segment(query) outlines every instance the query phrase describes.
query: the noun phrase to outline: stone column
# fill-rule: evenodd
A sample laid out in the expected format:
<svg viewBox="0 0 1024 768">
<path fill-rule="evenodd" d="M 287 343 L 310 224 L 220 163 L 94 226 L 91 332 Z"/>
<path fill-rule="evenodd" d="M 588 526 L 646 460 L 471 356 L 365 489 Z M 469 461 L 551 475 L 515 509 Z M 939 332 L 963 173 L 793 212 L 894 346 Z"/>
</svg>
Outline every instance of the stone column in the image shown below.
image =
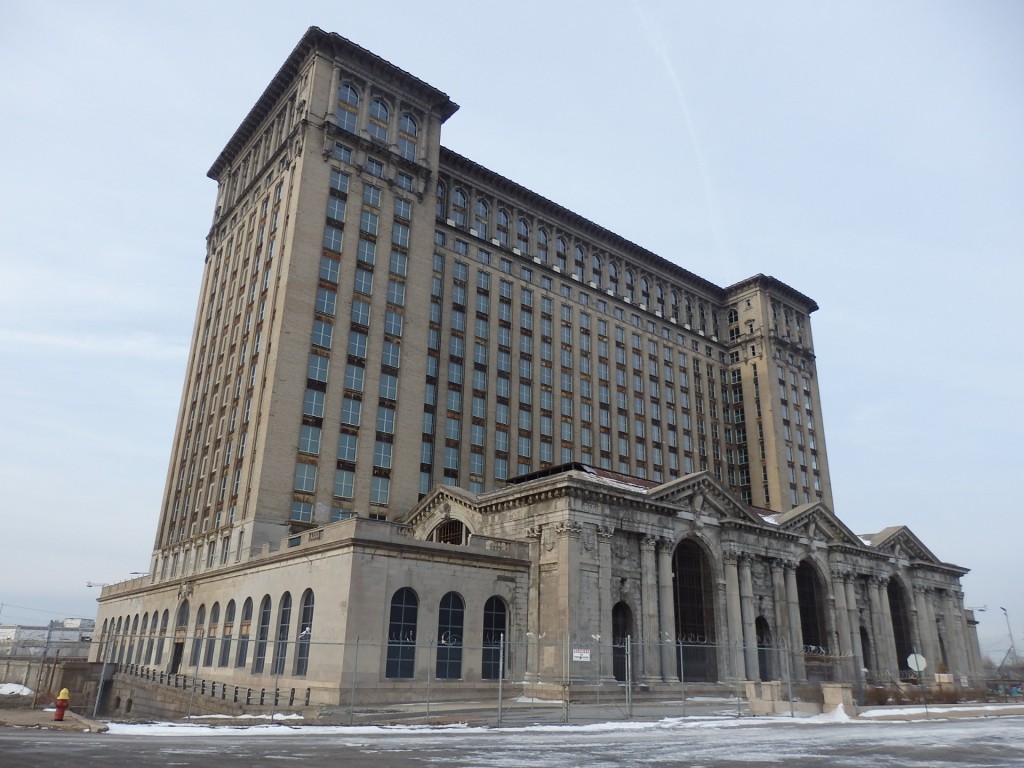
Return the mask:
<svg viewBox="0 0 1024 768">
<path fill-rule="evenodd" d="M 612 583 L 611 546 L 613 535 L 613 528 L 598 524 L 597 529 L 598 563 L 598 576 L 600 587 L 600 608 L 599 627 L 600 639 L 596 641 L 599 664 L 599 680 L 614 682 L 613 659 L 611 651 L 613 630 L 612 613 L 616 598 L 618 585 Z"/>
<path fill-rule="evenodd" d="M 921 637 L 921 645 L 924 650 L 918 652 L 925 655 L 927 666 L 925 673 L 931 676 L 938 672 L 942 657 L 939 641 L 936 621 L 932 608 L 932 590 L 928 587 L 915 587 L 915 602 L 918 608 L 919 630 Z"/>
<path fill-rule="evenodd" d="M 866 660 L 876 676 L 887 676 L 889 668 L 889 663 L 885 645 L 883 641 L 883 620 L 878 581 L 875 577 L 868 577 L 867 582 L 869 605 L 869 617 L 871 628 L 871 642 L 872 651 L 871 658 Z"/>
<path fill-rule="evenodd" d="M 952 591 L 947 589 L 943 594 L 943 613 L 949 657 L 949 671 L 957 677 L 955 681 L 959 686 L 959 676 L 965 674 L 968 667 L 966 663 L 961 622 L 961 616 L 957 613 Z"/>
<path fill-rule="evenodd" d="M 751 566 L 751 558 L 747 555 L 742 555 L 738 558 L 740 603 L 746 680 L 760 680 L 755 622 L 756 618 L 753 603 L 753 592 Z"/>
<path fill-rule="evenodd" d="M 844 580 L 844 586 L 846 593 L 846 600 L 848 612 L 848 621 L 850 628 L 851 643 L 854 659 L 856 676 L 859 680 L 863 678 L 863 669 L 868 666 L 862 645 L 860 631 L 860 615 L 857 604 L 857 596 L 855 578 L 848 574 Z"/>
<path fill-rule="evenodd" d="M 850 633 L 850 625 L 845 582 L 847 577 L 844 573 L 835 569 L 831 574 L 834 605 L 834 611 L 836 622 L 836 634 L 838 642 L 838 650 L 841 655 L 848 656 L 852 655 L 852 639 Z"/>
<path fill-rule="evenodd" d="M 660 619 L 657 639 L 659 644 L 661 663 L 661 679 L 667 682 L 676 677 L 674 662 L 676 631 L 672 574 L 672 559 L 674 548 L 670 539 L 661 538 L 658 543 L 658 580 Z"/>
<path fill-rule="evenodd" d="M 881 611 L 881 636 L 878 642 L 884 644 L 886 658 L 886 671 L 888 676 L 898 680 L 901 667 L 895 642 L 895 636 L 887 588 L 890 580 L 886 577 L 882 577 L 877 580 Z M 914 623 L 913 616 L 910 623 Z"/>
<path fill-rule="evenodd" d="M 641 642 L 640 655 L 643 681 L 647 683 L 660 679 L 659 670 L 660 666 L 659 653 L 655 644 L 659 640 L 658 623 L 658 574 L 655 557 L 656 538 L 652 536 L 645 536 L 640 540 L 641 594 L 642 613 L 641 618 Z"/>
<path fill-rule="evenodd" d="M 730 674 L 734 680 L 744 680 L 746 672 L 744 661 L 741 602 L 739 586 L 738 557 L 735 552 L 724 552 L 723 556 L 725 571 L 727 609 L 727 635 L 728 649 L 727 654 L 730 659 Z"/>
<path fill-rule="evenodd" d="M 791 675 L 790 662 L 783 662 L 782 655 L 790 653 L 790 644 L 782 641 L 789 636 L 789 620 L 785 581 L 785 566 L 782 560 L 774 559 L 771 562 L 771 572 L 774 608 L 774 625 L 772 629 L 772 641 L 776 670 L 778 679 L 789 680 Z"/>
<path fill-rule="evenodd" d="M 790 561 L 785 564 L 786 597 L 789 619 L 789 642 L 791 650 L 792 672 L 794 680 L 801 682 L 806 682 L 806 668 L 804 663 L 802 627 L 799 606 L 799 600 L 796 576 L 797 563 Z"/>
</svg>

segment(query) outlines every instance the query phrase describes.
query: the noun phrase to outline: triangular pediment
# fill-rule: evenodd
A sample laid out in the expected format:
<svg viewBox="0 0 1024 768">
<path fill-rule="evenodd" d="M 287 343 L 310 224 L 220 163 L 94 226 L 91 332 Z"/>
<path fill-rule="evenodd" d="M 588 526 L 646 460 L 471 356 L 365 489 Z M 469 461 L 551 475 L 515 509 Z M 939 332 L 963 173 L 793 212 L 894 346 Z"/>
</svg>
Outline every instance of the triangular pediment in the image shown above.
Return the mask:
<svg viewBox="0 0 1024 768">
<path fill-rule="evenodd" d="M 652 489 L 647 494 L 650 500 L 677 507 L 681 510 L 690 512 L 697 516 L 711 516 L 722 520 L 731 519 L 760 524 L 763 520 L 736 497 L 731 491 L 709 472 L 703 471 L 674 479 Z"/>
<path fill-rule="evenodd" d="M 414 529 L 414 538 L 426 539 L 436 526 L 447 520 L 456 519 L 462 522 L 471 533 L 481 530 L 481 515 L 478 508 L 476 495 L 459 487 L 438 485 L 434 487 L 424 498 L 405 515 L 397 521 L 410 526 Z"/>
<path fill-rule="evenodd" d="M 897 558 L 906 558 L 912 561 L 926 562 L 934 564 L 941 564 L 941 562 L 921 541 L 907 526 L 891 526 L 875 534 L 863 537 L 870 541 L 873 548 Z"/>
<path fill-rule="evenodd" d="M 824 504 L 819 501 L 799 506 L 775 517 L 775 522 L 780 530 L 830 544 L 840 544 L 863 547 L 865 543 L 855 534 Z"/>
</svg>

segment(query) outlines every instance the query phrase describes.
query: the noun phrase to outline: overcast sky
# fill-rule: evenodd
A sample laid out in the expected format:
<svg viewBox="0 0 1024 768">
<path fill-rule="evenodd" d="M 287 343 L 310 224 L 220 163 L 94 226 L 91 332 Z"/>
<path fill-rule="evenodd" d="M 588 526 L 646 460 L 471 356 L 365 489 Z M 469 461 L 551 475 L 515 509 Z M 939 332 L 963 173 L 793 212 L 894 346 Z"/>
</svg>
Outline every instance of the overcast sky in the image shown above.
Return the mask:
<svg viewBox="0 0 1024 768">
<path fill-rule="evenodd" d="M 1024 523 L 1021 518 L 1022 353 L 1019 349 L 1024 273 L 1024 2 L 979 0 L 833 3 L 810 2 L 437 2 L 56 2 L 5 0 L 0 28 L 0 146 L 5 147 L 0 193 L 0 623 L 34 623 L 69 615 L 94 616 L 96 591 L 85 582 L 114 582 L 149 566 L 216 191 L 205 172 L 308 26 L 336 31 L 446 92 L 462 107 L 443 129 L 444 145 L 722 286 L 763 271 L 814 298 L 822 308 L 812 316 L 836 512 L 857 534 L 906 523 L 940 559 L 973 569 L 964 580 L 967 606 L 987 606 L 979 630 L 983 650 L 1000 660 L 1011 639 L 1001 607 L 1007 608 L 1017 646 L 1024 653 Z"/>
</svg>

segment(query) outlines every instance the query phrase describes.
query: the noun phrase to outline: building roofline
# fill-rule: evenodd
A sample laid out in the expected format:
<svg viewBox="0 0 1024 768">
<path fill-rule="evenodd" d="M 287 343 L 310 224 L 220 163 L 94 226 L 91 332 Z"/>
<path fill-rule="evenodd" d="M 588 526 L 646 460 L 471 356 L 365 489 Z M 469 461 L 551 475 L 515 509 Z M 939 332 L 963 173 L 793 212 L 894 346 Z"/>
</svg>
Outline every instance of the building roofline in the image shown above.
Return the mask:
<svg viewBox="0 0 1024 768">
<path fill-rule="evenodd" d="M 802 304 L 808 314 L 820 309 L 818 305 L 814 300 L 785 283 L 772 276 L 761 273 L 744 279 L 725 288 L 725 292 L 729 297 L 748 288 L 770 289 L 787 296 L 792 302 Z"/>
<path fill-rule="evenodd" d="M 726 298 L 725 289 L 604 227 L 446 147 L 442 146 L 440 159 L 442 171 L 447 167 L 481 177 L 487 182 L 510 193 L 526 199 L 532 207 L 549 212 L 551 216 L 563 219 L 579 229 L 605 241 L 619 248 L 631 257 L 648 260 L 659 269 L 680 274 L 682 279 L 705 290 L 723 302 Z"/>
<path fill-rule="evenodd" d="M 335 33 L 330 33 L 311 25 L 291 52 L 211 166 L 207 174 L 212 180 L 219 180 L 220 175 L 248 142 L 272 110 L 296 76 L 310 53 L 318 49 L 325 49 L 332 55 L 342 55 L 363 62 L 372 68 L 386 70 L 393 76 L 404 81 L 408 88 L 429 103 L 443 123 L 459 109 L 458 105 L 451 101 L 448 95 L 374 53 Z"/>
</svg>

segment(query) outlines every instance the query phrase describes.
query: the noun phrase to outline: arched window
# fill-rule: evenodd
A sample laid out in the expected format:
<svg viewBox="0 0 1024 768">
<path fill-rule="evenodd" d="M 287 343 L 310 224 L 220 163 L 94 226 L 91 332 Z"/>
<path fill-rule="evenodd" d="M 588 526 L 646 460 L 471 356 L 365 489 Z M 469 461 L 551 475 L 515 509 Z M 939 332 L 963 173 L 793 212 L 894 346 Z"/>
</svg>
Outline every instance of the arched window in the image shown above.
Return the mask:
<svg viewBox="0 0 1024 768">
<path fill-rule="evenodd" d="M 399 122 L 399 129 L 398 148 L 400 156 L 409 161 L 415 162 L 417 155 L 418 125 L 416 120 L 412 116 L 407 113 L 403 113 L 400 117 Z"/>
<path fill-rule="evenodd" d="M 276 675 L 283 672 L 286 658 L 291 618 L 292 600 L 289 592 L 285 592 L 282 596 L 279 608 L 279 618 L 271 673 Z"/>
<path fill-rule="evenodd" d="M 489 208 L 485 201 L 481 200 L 477 200 L 474 206 L 474 223 L 473 227 L 476 231 L 478 236 L 484 239 L 488 239 L 489 225 Z"/>
<path fill-rule="evenodd" d="M 719 336 L 718 317 L 717 311 L 713 310 L 711 312 L 711 332 L 713 336 Z"/>
<path fill-rule="evenodd" d="M 467 197 L 465 193 L 462 189 L 456 188 L 453 193 L 452 198 L 452 208 L 451 217 L 457 227 L 465 228 L 467 221 Z"/>
<path fill-rule="evenodd" d="M 208 629 L 206 635 L 206 645 L 203 663 L 204 667 L 213 666 L 217 631 L 220 618 L 220 609 L 219 602 L 215 602 L 211 609 Z"/>
<path fill-rule="evenodd" d="M 239 631 L 239 639 L 238 650 L 236 658 L 236 667 L 244 668 L 247 664 L 247 656 L 250 633 L 251 622 L 253 614 L 253 602 L 251 598 L 247 598 L 244 602 L 240 620 Z"/>
<path fill-rule="evenodd" d="M 543 264 L 548 264 L 548 234 L 544 228 L 538 228 L 537 233 L 537 256 Z"/>
<path fill-rule="evenodd" d="M 153 611 L 149 627 L 149 635 L 147 639 L 145 656 L 144 659 L 144 664 L 148 666 L 153 662 L 153 653 L 156 635 L 158 630 L 159 615 L 157 611 Z M 145 632 L 145 622 L 142 630 Z"/>
<path fill-rule="evenodd" d="M 577 245 L 574 250 L 574 272 L 580 276 L 582 280 L 584 275 L 586 262 L 584 249 L 579 245 Z"/>
<path fill-rule="evenodd" d="M 437 654 L 435 675 L 437 679 L 460 679 L 462 668 L 462 653 L 464 626 L 464 601 L 456 592 L 449 592 L 440 600 L 437 635 Z"/>
<path fill-rule="evenodd" d="M 164 645 L 169 623 L 169 612 L 166 608 L 162 615 L 158 639 L 157 642 L 154 664 L 158 666 L 162 664 L 163 657 Z"/>
<path fill-rule="evenodd" d="M 136 665 L 142 663 L 143 659 L 145 641 L 147 635 L 149 614 L 142 614 L 142 621 L 139 630 L 138 647 L 136 652 L 135 661 Z"/>
<path fill-rule="evenodd" d="M 738 323 L 738 311 L 734 308 L 729 308 L 727 315 L 727 321 L 730 325 Z"/>
<path fill-rule="evenodd" d="M 114 634 L 115 647 L 117 650 L 117 659 L 118 663 L 121 663 L 124 649 L 124 640 L 122 632 L 123 626 L 123 619 L 119 616 Z"/>
<path fill-rule="evenodd" d="M 177 614 L 176 629 L 187 629 L 189 621 L 190 608 L 189 603 L 186 599 L 179 607 Z"/>
<path fill-rule="evenodd" d="M 295 675 L 306 675 L 308 667 L 313 620 L 314 604 L 314 592 L 308 588 L 303 594 L 301 599 L 296 652 Z"/>
<path fill-rule="evenodd" d="M 649 283 L 646 278 L 641 278 L 640 282 L 641 296 L 640 303 L 647 307 L 650 307 L 650 292 Z"/>
<path fill-rule="evenodd" d="M 458 545 L 463 545 L 468 543 L 467 536 L 467 531 L 463 523 L 458 520 L 450 519 L 442 522 L 437 525 L 428 538 L 431 540 L 442 543 Z"/>
<path fill-rule="evenodd" d="M 685 324 L 692 326 L 693 324 L 693 312 L 691 299 L 689 297 L 685 297 Z"/>
<path fill-rule="evenodd" d="M 253 673 L 260 674 L 264 672 L 271 617 L 271 599 L 267 594 L 262 600 L 260 605 L 254 654 Z"/>
<path fill-rule="evenodd" d="M 705 332 L 707 331 L 706 312 L 704 304 L 700 303 L 698 307 L 699 313 L 699 329 Z"/>
<path fill-rule="evenodd" d="M 617 294 L 619 289 L 619 285 L 618 270 L 616 266 L 613 262 L 609 262 L 608 268 L 609 276 L 609 288 L 612 292 Z"/>
<path fill-rule="evenodd" d="M 635 293 L 634 276 L 631 270 L 625 270 L 625 296 L 631 301 L 635 301 Z"/>
<path fill-rule="evenodd" d="M 338 97 L 338 103 L 336 109 L 336 115 L 341 129 L 352 133 L 356 132 L 359 103 L 359 93 L 352 85 L 346 83 L 339 86 Z"/>
<path fill-rule="evenodd" d="M 482 679 L 493 680 L 503 677 L 501 663 L 503 637 L 506 643 L 504 653 L 507 667 L 507 608 L 504 601 L 499 596 L 491 596 L 484 605 L 483 628 L 482 672 Z"/>
<path fill-rule="evenodd" d="M 656 285 L 655 290 L 655 295 L 656 309 L 664 317 L 665 309 L 664 291 L 661 285 Z"/>
<path fill-rule="evenodd" d="M 418 610 L 418 598 L 412 589 L 405 587 L 397 590 L 391 601 L 385 676 L 390 679 L 412 679 L 415 674 L 415 659 Z"/>
<path fill-rule="evenodd" d="M 135 659 L 135 650 L 139 629 L 139 615 L 136 613 L 129 635 L 127 653 L 125 661 L 129 664 L 133 663 Z"/>
<path fill-rule="evenodd" d="M 599 289 L 603 287 L 603 276 L 602 261 L 600 257 L 597 253 L 593 253 L 591 259 L 591 280 L 595 285 Z"/>
<path fill-rule="evenodd" d="M 529 223 L 523 218 L 519 218 L 516 225 L 517 235 L 517 247 L 524 255 L 529 253 L 530 233 Z"/>
<path fill-rule="evenodd" d="M 714 681 L 718 679 L 717 660 L 715 653 L 715 620 L 714 615 L 715 585 L 707 555 L 695 541 L 687 539 L 681 542 L 674 551 L 672 567 L 678 649 L 676 662 L 681 668 L 678 673 L 690 681 Z"/>
<path fill-rule="evenodd" d="M 196 667 L 199 665 L 203 639 L 205 631 L 206 609 L 205 605 L 200 605 L 196 615 L 196 620 L 194 628 L 192 648 L 189 662 L 189 666 Z"/>
<path fill-rule="evenodd" d="M 377 98 L 372 101 L 370 107 L 369 119 L 367 127 L 368 132 L 371 138 L 383 144 L 388 144 L 388 138 L 389 109 L 383 100 Z"/>
<path fill-rule="evenodd" d="M 436 189 L 435 218 L 441 220 L 445 220 L 445 213 L 447 205 L 447 192 L 446 187 L 443 182 L 438 182 Z"/>
<path fill-rule="evenodd" d="M 566 242 L 563 238 L 559 237 L 556 242 L 556 258 L 555 265 L 564 272 L 567 268 L 567 246 Z"/>
<path fill-rule="evenodd" d="M 497 238 L 502 246 L 507 248 L 509 245 L 509 239 L 510 219 L 508 214 L 505 210 L 499 209 L 497 216 Z"/>
<path fill-rule="evenodd" d="M 679 298 L 677 292 L 673 290 L 670 294 L 671 310 L 671 318 L 678 322 L 679 318 Z"/>
<path fill-rule="evenodd" d="M 218 667 L 227 667 L 230 663 L 230 654 L 236 614 L 236 604 L 234 600 L 230 600 L 226 607 L 221 643 L 221 648 L 218 663 Z"/>
</svg>

